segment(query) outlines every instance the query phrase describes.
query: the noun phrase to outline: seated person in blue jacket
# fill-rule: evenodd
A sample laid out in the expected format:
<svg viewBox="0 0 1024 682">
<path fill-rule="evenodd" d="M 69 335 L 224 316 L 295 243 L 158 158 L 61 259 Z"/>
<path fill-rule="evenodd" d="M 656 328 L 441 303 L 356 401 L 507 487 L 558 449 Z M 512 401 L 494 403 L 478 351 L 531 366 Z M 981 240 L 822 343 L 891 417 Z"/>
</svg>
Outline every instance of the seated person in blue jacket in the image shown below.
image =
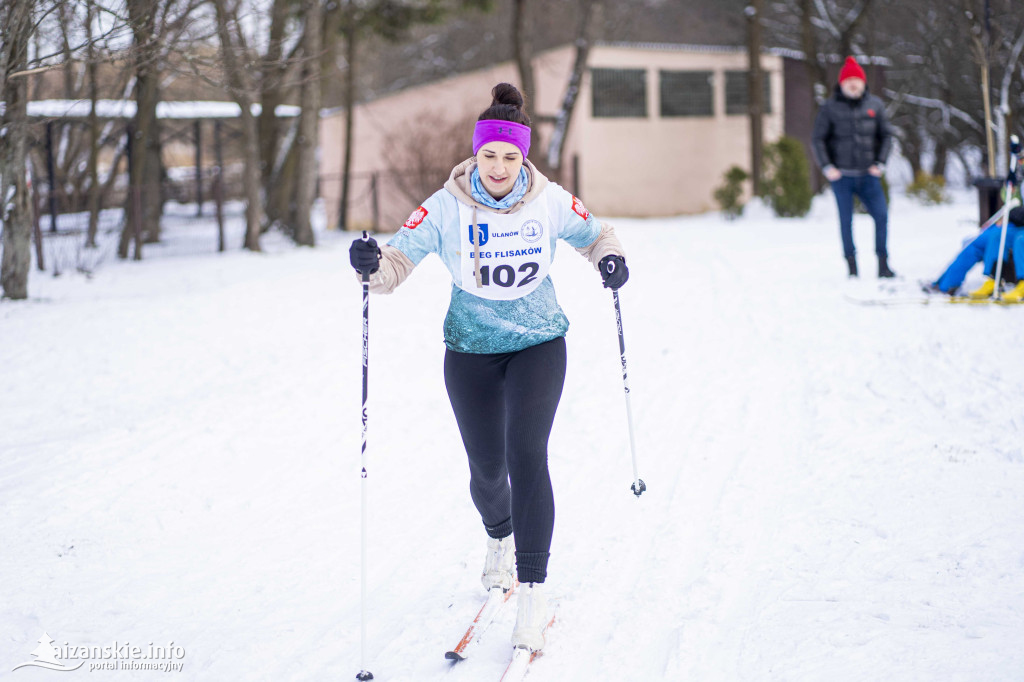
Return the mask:
<svg viewBox="0 0 1024 682">
<path fill-rule="evenodd" d="M 953 295 L 959 289 L 970 269 L 979 262 L 984 262 L 984 273 L 986 278 L 982 286 L 968 294 L 973 298 L 989 298 L 995 290 L 995 273 L 1001 239 L 1002 225 L 997 223 L 985 230 L 964 248 L 942 275 L 929 288 Z M 1009 212 L 1006 237 L 1003 256 L 1004 263 L 1010 254 L 1014 254 L 1014 262 L 1017 284 L 1015 288 L 1002 295 L 1002 300 L 1009 302 L 1019 302 L 1024 300 L 1024 206 L 1018 206 Z"/>
</svg>

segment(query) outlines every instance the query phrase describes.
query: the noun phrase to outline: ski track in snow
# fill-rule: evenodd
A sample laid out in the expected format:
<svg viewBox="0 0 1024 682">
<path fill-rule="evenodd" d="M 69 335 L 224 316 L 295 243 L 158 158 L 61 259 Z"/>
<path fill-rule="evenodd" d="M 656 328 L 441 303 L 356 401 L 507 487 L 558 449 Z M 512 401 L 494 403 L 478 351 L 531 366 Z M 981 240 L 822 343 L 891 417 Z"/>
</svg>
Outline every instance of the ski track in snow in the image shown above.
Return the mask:
<svg viewBox="0 0 1024 682">
<path fill-rule="evenodd" d="M 529 680 L 992 680 L 1024 680 L 1024 454 L 1019 396 L 1024 319 L 1016 309 L 950 306 L 862 307 L 843 301 L 844 294 L 877 295 L 870 220 L 856 217 L 862 280 L 845 280 L 832 200 L 820 196 L 807 220 L 776 220 L 758 205 L 732 224 L 716 216 L 614 221 L 628 252 L 631 279 L 621 294 L 640 472 L 649 489 L 639 500 L 629 492 L 632 472 L 611 296 L 588 265 L 563 243 L 551 273 L 570 322 L 568 375 L 549 450 L 558 514 L 547 589 L 559 606 L 546 653 L 532 667 Z M 359 508 L 360 293 L 344 253 L 351 235 L 323 235 L 320 248 L 107 264 L 94 278 L 32 276 L 30 303 L 0 302 L 0 672 L 28 661 L 44 630 L 60 644 L 175 643 L 187 650 L 179 680 L 350 680 L 360 668 Z M 485 597 L 478 580 L 485 538 L 468 496 L 468 469 L 443 384 L 441 327 L 448 296 L 447 272 L 430 257 L 393 296 L 371 298 L 368 667 L 379 681 L 497 680 L 508 658 L 514 599 L 467 661 L 453 668 L 444 659 Z M 971 232 L 972 200 L 964 194 L 953 207 L 923 208 L 896 197 L 891 220 L 890 260 L 910 292 L 916 279 L 936 276 Z M 96 672 L 96 678 L 150 679 L 156 672 Z M 50 680 L 53 672 L 22 667 L 17 679 Z"/>
</svg>

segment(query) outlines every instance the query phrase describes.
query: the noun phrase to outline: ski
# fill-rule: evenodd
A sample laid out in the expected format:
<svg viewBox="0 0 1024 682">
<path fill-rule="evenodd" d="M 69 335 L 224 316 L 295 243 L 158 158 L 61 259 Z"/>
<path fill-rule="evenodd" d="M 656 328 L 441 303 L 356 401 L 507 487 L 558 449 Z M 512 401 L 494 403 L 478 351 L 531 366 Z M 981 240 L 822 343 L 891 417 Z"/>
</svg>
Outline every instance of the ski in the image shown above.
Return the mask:
<svg viewBox="0 0 1024 682">
<path fill-rule="evenodd" d="M 445 658 L 453 662 L 453 664 L 468 658 L 468 648 L 473 641 L 478 641 L 478 637 L 492 624 L 500 611 L 512 596 L 518 583 L 515 583 L 511 589 L 505 592 L 499 587 L 490 588 L 487 598 L 456 647 L 445 653 Z"/>
<path fill-rule="evenodd" d="M 986 221 L 980 225 L 979 229 L 984 230 L 1001 222 L 1004 215 L 1014 208 L 1021 205 L 1020 200 L 1014 198 L 1008 203 L 1006 203 L 999 209 Z"/>
<path fill-rule="evenodd" d="M 999 299 L 987 298 L 977 299 L 966 296 L 949 296 L 943 295 L 908 297 L 876 298 L 861 298 L 845 295 L 846 300 L 862 306 L 879 306 L 883 307 L 905 305 L 958 304 L 968 306 L 988 306 L 992 305 L 1009 307 L 1019 305 L 1024 302 L 1004 301 Z"/>
<path fill-rule="evenodd" d="M 530 665 L 538 658 L 543 655 L 543 651 L 534 651 L 524 648 L 517 648 L 513 650 L 512 657 L 505 671 L 500 679 L 500 682 L 519 682 L 525 678 L 529 671 Z M 551 618 L 544 628 L 545 635 L 555 620 L 554 613 Z"/>
</svg>

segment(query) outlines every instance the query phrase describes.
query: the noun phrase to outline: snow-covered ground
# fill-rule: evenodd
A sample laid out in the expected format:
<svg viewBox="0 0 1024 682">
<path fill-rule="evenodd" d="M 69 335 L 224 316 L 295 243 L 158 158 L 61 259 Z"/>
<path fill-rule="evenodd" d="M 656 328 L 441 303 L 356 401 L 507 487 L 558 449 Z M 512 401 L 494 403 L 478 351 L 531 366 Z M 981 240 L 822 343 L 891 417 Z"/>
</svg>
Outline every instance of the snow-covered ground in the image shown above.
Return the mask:
<svg viewBox="0 0 1024 682">
<path fill-rule="evenodd" d="M 558 513 L 547 589 L 560 603 L 547 650 L 529 675 L 535 682 L 616 680 L 991 681 L 1024 679 L 1024 456 L 1022 408 L 1024 308 L 950 306 L 861 307 L 843 299 L 875 290 L 871 220 L 857 217 L 862 281 L 846 281 L 832 201 L 826 195 L 806 220 L 775 220 L 760 206 L 732 224 L 716 216 L 614 221 L 628 250 L 632 279 L 621 292 L 641 476 L 650 490 L 638 500 L 629 491 L 632 474 L 611 297 L 585 262 L 564 245 L 552 271 L 570 323 L 568 379 L 549 449 Z M 360 670 L 359 508 L 360 292 L 347 263 L 348 235 L 323 235 L 317 250 L 269 244 L 268 252 L 165 258 L 107 263 L 91 278 L 32 274 L 31 301 L 0 305 L 0 677 L 49 681 L 64 673 L 16 665 L 35 660 L 44 632 L 56 646 L 161 645 L 181 654 L 176 680 L 348 680 Z M 443 385 L 441 327 L 450 285 L 438 259 L 430 257 L 393 297 L 375 297 L 371 304 L 368 667 L 380 681 L 496 680 L 503 669 L 514 610 L 508 608 L 470 660 L 451 670 L 441 655 L 455 644 L 483 596 L 478 580 L 485 538 L 468 496 L 468 469 Z M 951 206 L 924 209 L 896 196 L 892 210 L 891 264 L 909 282 L 937 275 L 974 228 L 974 201 L 965 193 Z M 153 671 L 93 671 L 88 660 L 74 675 L 91 679 L 155 679 Z"/>
</svg>

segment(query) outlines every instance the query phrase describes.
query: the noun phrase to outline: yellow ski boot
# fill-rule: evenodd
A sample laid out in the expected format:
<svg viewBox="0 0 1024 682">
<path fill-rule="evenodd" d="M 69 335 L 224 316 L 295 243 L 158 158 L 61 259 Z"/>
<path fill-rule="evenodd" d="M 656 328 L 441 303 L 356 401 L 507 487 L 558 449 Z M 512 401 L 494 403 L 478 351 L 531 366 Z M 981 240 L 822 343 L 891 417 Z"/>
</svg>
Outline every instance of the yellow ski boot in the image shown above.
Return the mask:
<svg viewBox="0 0 1024 682">
<path fill-rule="evenodd" d="M 969 293 L 969 298 L 974 299 L 983 299 L 991 297 L 995 290 L 995 279 L 987 276 L 981 287 Z"/>
<path fill-rule="evenodd" d="M 1007 303 L 1021 303 L 1024 299 L 1024 280 L 1020 280 L 1013 289 L 1003 294 L 1000 300 Z"/>
</svg>

